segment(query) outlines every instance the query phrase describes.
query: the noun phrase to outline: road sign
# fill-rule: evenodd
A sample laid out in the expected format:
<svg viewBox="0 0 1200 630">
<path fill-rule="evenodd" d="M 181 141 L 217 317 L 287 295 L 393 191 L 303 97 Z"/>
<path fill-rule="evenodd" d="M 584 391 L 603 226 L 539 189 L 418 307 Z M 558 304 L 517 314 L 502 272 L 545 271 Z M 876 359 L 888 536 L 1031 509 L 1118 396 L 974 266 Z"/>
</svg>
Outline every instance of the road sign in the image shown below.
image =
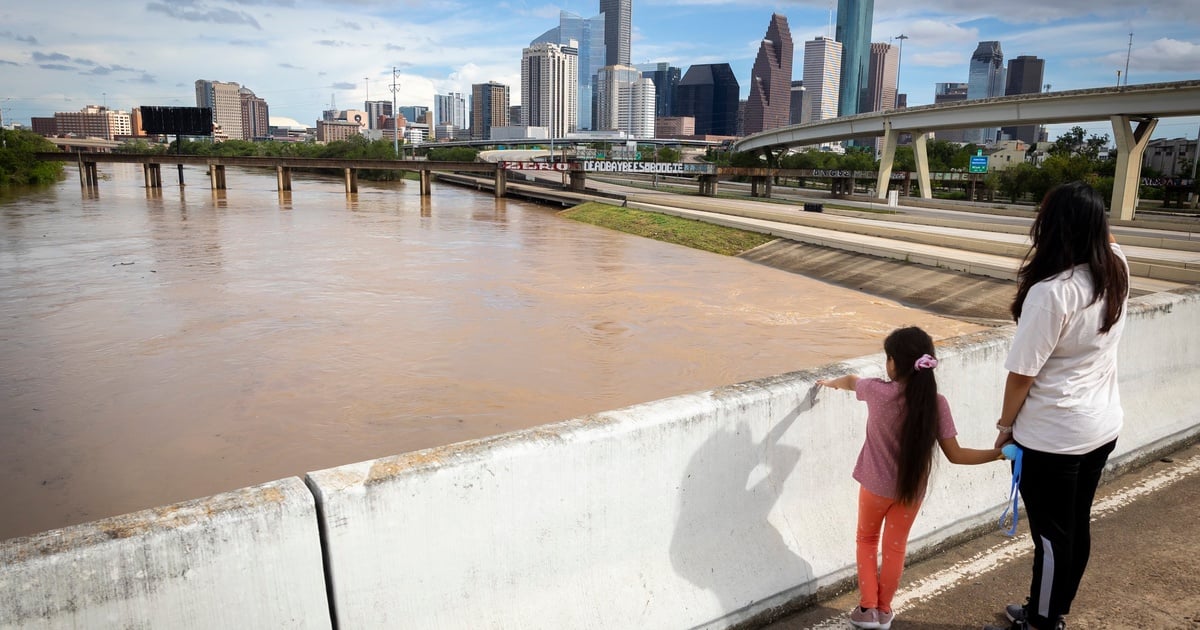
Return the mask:
<svg viewBox="0 0 1200 630">
<path fill-rule="evenodd" d="M 636 151 L 634 160 L 641 160 L 642 158 L 642 154 L 641 152 L 637 152 Z"/>
<path fill-rule="evenodd" d="M 985 156 L 973 156 L 970 158 L 969 173 L 988 173 L 988 158 Z"/>
</svg>

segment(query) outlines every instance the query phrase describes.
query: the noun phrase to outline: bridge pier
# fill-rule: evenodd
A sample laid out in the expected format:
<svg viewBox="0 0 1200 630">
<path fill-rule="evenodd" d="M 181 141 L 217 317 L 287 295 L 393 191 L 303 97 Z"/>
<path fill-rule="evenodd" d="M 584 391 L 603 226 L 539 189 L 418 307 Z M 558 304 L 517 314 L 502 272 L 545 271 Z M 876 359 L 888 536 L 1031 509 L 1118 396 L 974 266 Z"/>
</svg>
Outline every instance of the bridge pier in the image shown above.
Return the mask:
<svg viewBox="0 0 1200 630">
<path fill-rule="evenodd" d="M 345 191 L 347 194 L 358 193 L 357 169 L 348 167 L 344 169 L 344 177 Z"/>
<path fill-rule="evenodd" d="M 504 168 L 496 167 L 495 176 L 494 197 L 505 197 L 507 193 L 507 172 Z"/>
<path fill-rule="evenodd" d="M 156 164 L 148 163 L 143 165 L 145 187 L 152 189 L 159 189 L 163 188 L 161 170 L 161 164 Z"/>
<path fill-rule="evenodd" d="M 210 180 L 210 188 L 213 190 L 226 190 L 226 181 L 225 166 L 211 163 L 208 165 Z"/>
<path fill-rule="evenodd" d="M 586 172 L 582 170 L 573 170 L 568 173 L 569 181 L 568 189 L 572 191 L 579 192 L 586 190 Z"/>
<path fill-rule="evenodd" d="M 79 163 L 79 170 L 81 186 L 81 190 L 89 190 L 91 191 L 98 190 L 98 171 L 96 162 L 86 162 L 81 160 Z"/>
<path fill-rule="evenodd" d="M 891 123 L 885 121 L 884 126 L 885 132 L 882 137 L 883 145 L 881 151 L 880 164 L 878 173 L 876 190 L 878 199 L 883 200 L 887 199 L 887 195 L 894 163 L 898 132 L 891 127 Z"/>
<path fill-rule="evenodd" d="M 701 175 L 698 177 L 699 185 L 699 194 L 703 196 L 716 197 L 718 190 L 718 177 L 715 175 Z"/>
<path fill-rule="evenodd" d="M 281 192 L 288 192 L 292 191 L 291 171 L 290 167 L 282 166 L 277 166 L 277 190 Z"/>
<path fill-rule="evenodd" d="M 1117 160 L 1110 211 L 1110 219 L 1130 220 L 1134 218 L 1138 195 L 1142 161 L 1145 149 L 1152 133 L 1158 122 L 1158 118 L 1148 118 L 1138 119 L 1136 128 L 1131 127 L 1131 116 L 1111 116 L 1117 153 Z"/>
<path fill-rule="evenodd" d="M 425 169 L 419 170 L 419 195 L 426 197 L 431 196 L 431 189 L 432 171 Z"/>
<path fill-rule="evenodd" d="M 928 140 L 928 132 L 923 132 L 913 131 L 913 146 L 914 158 L 917 169 L 919 189 L 922 198 L 927 199 L 933 199 L 932 192 L 927 148 Z"/>
<path fill-rule="evenodd" d="M 773 177 L 769 175 L 767 176 L 751 176 L 751 197 L 758 198 L 771 198 L 773 190 Z"/>
</svg>

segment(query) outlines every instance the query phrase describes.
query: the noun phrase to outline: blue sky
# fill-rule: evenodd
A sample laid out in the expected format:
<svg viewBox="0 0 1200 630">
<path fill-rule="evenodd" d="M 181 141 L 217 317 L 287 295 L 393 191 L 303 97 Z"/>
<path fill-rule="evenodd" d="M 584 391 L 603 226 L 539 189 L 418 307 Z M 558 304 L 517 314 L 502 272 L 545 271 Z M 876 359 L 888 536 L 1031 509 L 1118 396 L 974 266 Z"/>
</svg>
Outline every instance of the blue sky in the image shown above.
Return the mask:
<svg viewBox="0 0 1200 630">
<path fill-rule="evenodd" d="M 598 0 L 164 0 L 60 0 L 52 3 L 6 2 L 0 10 L 0 109 L 5 119 L 28 123 L 29 118 L 99 104 L 127 110 L 140 105 L 194 105 L 194 80 L 201 78 L 242 83 L 267 100 L 273 117 L 285 117 L 310 125 L 333 101 L 339 109 L 360 107 L 365 98 L 390 100 L 392 67 L 399 69 L 398 103 L 431 105 L 434 93 L 468 92 L 470 84 L 494 80 L 511 85 L 518 104 L 520 54 L 530 40 L 556 25 L 560 9 L 589 17 L 598 13 Z M 1027 53 L 1046 59 L 1045 82 L 1060 90 L 1114 85 L 1125 68 L 1130 32 L 1134 35 L 1128 75 L 1130 84 L 1200 79 L 1200 11 L 1197 0 L 1160 0 L 1136 9 L 1126 0 L 876 0 L 872 41 L 886 41 L 905 33 L 900 80 L 911 105 L 931 103 L 935 82 L 966 81 L 970 54 L 980 40 L 1000 40 L 1006 59 Z M 804 40 L 826 33 L 836 1 L 704 0 L 633 0 L 633 63 L 668 62 L 683 69 L 694 63 L 730 62 L 743 87 L 773 11 L 787 16 L 797 51 L 794 76 L 799 79 Z M 1161 120 L 1156 137 L 1196 137 L 1200 118 Z M 1089 130 L 1112 135 L 1107 125 L 1096 123 Z"/>
</svg>

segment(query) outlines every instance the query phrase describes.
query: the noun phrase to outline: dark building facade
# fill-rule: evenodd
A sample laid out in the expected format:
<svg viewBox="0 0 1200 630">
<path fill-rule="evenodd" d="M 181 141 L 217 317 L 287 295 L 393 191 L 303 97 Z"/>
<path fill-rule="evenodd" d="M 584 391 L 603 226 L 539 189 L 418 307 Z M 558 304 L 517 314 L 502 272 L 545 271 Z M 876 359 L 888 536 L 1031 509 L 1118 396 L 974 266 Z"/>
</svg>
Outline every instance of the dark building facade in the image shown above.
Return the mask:
<svg viewBox="0 0 1200 630">
<path fill-rule="evenodd" d="M 656 94 L 656 102 L 655 113 L 656 117 L 668 117 L 675 116 L 675 96 L 681 77 L 681 69 L 664 62 L 655 64 L 641 65 L 637 66 L 643 77 L 649 78 L 655 84 Z"/>
<path fill-rule="evenodd" d="M 600 0 L 600 11 L 604 16 L 604 39 L 606 60 L 604 65 L 630 65 L 630 56 L 632 25 L 632 0 Z"/>
<path fill-rule="evenodd" d="M 1034 94 L 1042 92 L 1045 61 L 1035 56 L 1022 55 L 1008 61 L 1005 95 Z M 1036 143 L 1039 139 L 1040 131 L 1038 125 L 1023 125 L 1002 128 L 1002 133 L 1012 139 L 1019 140 L 1031 145 Z"/>
<path fill-rule="evenodd" d="M 789 117 L 789 124 L 799 124 L 801 121 L 801 116 L 805 91 L 803 80 L 793 80 L 791 83 L 790 108 Z"/>
<path fill-rule="evenodd" d="M 744 124 L 745 134 L 751 134 L 789 125 L 793 55 L 793 44 L 787 18 L 779 14 L 773 14 L 765 36 L 760 45 L 751 75 Z"/>
<path fill-rule="evenodd" d="M 702 64 L 690 66 L 677 86 L 676 103 L 677 115 L 694 117 L 696 135 L 736 136 L 737 115 L 740 87 L 729 63 L 717 64 Z"/>
<path fill-rule="evenodd" d="M 491 131 L 493 127 L 500 127 L 509 126 L 510 122 L 509 116 L 510 98 L 508 86 L 495 82 L 491 82 L 484 84 L 472 84 L 471 113 L 471 139 L 484 140 L 491 139 Z"/>
</svg>

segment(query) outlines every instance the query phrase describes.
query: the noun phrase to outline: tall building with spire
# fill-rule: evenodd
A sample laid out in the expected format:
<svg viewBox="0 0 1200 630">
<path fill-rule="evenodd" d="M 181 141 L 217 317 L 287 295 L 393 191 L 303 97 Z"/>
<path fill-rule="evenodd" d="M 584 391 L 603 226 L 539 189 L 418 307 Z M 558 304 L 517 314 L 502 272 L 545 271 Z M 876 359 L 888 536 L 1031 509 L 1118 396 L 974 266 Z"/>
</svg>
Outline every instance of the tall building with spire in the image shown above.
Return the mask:
<svg viewBox="0 0 1200 630">
<path fill-rule="evenodd" d="M 863 97 L 868 80 L 874 0 L 838 0 L 835 40 L 841 43 L 842 51 L 838 105 L 838 116 L 845 116 L 859 113 L 859 105 Z"/>
<path fill-rule="evenodd" d="M 559 26 L 547 31 L 530 42 L 530 47 L 543 42 L 561 45 L 575 45 L 578 53 L 578 62 L 577 129 L 592 129 L 593 119 L 592 107 L 593 99 L 593 80 L 598 70 L 606 64 L 605 17 L 602 13 L 588 19 L 566 11 L 559 11 Z"/>
<path fill-rule="evenodd" d="M 632 0 L 600 0 L 599 8 L 604 17 L 604 38 L 606 50 L 605 65 L 630 65 L 631 55 L 632 13 Z"/>
<path fill-rule="evenodd" d="M 971 58 L 969 69 L 967 101 L 1005 95 L 1006 77 L 1000 41 L 980 41 Z M 968 130 L 964 136 L 969 143 L 984 144 L 996 141 L 998 129 L 994 127 Z"/>
<path fill-rule="evenodd" d="M 745 112 L 744 133 L 751 134 L 784 126 L 789 123 L 793 54 L 793 44 L 786 16 L 773 14 L 764 39 L 761 43 L 753 66 Z"/>
<path fill-rule="evenodd" d="M 803 67 L 803 83 L 805 90 L 802 106 L 801 123 L 838 118 L 841 69 L 843 54 L 841 42 L 825 37 L 818 37 L 805 43 Z"/>
<path fill-rule="evenodd" d="M 547 127 L 552 137 L 562 137 L 577 130 L 578 78 L 578 50 L 575 46 L 540 43 L 524 49 L 521 62 L 522 98 L 521 120 L 522 126 Z"/>
<path fill-rule="evenodd" d="M 1007 65 L 1005 95 L 1032 94 L 1040 93 L 1043 88 L 1044 67 L 1045 61 L 1035 56 L 1021 55 L 1009 61 Z M 1002 128 L 1002 133 L 1012 139 L 1019 140 L 1031 145 L 1039 141 L 1040 129 L 1038 125 L 1021 125 Z"/>
</svg>

